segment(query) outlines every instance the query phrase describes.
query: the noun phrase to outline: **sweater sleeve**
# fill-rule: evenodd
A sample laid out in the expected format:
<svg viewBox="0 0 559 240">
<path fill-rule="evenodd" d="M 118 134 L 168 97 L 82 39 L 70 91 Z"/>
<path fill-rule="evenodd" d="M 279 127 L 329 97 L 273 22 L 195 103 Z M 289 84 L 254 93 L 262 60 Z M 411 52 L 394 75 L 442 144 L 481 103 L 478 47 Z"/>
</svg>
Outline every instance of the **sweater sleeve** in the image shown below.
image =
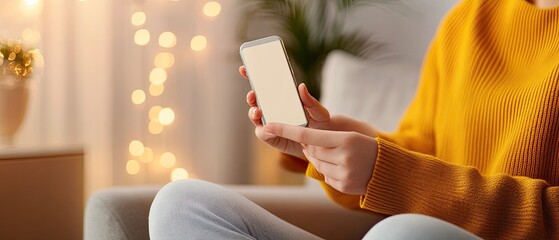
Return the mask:
<svg viewBox="0 0 559 240">
<path fill-rule="evenodd" d="M 488 239 L 550 239 L 557 238 L 559 233 L 559 187 L 549 185 L 543 180 L 511 176 L 505 174 L 482 176 L 476 168 L 451 164 L 421 153 L 410 151 L 383 139 L 377 138 L 379 153 L 375 167 L 365 196 L 361 196 L 360 207 L 372 211 L 390 215 L 402 213 L 419 213 L 437 217 L 455 224 Z"/>
<path fill-rule="evenodd" d="M 324 183 L 324 177 L 310 163 L 307 169 L 307 175 L 320 181 L 325 191 L 335 202 L 349 208 L 358 208 L 389 215 L 405 213 L 418 213 L 436 217 L 455 224 L 484 238 L 491 239 L 557 239 L 559 235 L 559 187 L 550 185 L 543 180 L 504 174 L 490 175 L 482 175 L 476 168 L 449 163 L 435 157 L 435 142 L 434 131 L 436 110 L 438 95 L 438 42 L 434 42 L 425 60 L 420 84 L 416 96 L 405 114 L 397 131 L 390 134 L 380 133 L 376 140 L 378 144 L 378 154 L 372 176 L 369 182 L 365 196 L 358 196 L 341 193 Z"/>
<path fill-rule="evenodd" d="M 424 65 L 422 71 L 422 80 L 418 86 L 418 90 L 414 99 L 410 105 L 400 124 L 399 128 L 395 133 L 389 134 L 378 132 L 379 136 L 383 139 L 395 143 L 408 149 L 429 154 L 434 154 L 434 144 L 431 143 L 434 138 L 432 124 L 435 108 L 436 84 L 437 80 L 436 67 L 437 62 L 436 59 L 437 44 L 434 42 L 425 58 Z M 345 207 L 355 209 L 360 208 L 359 203 L 360 196 L 344 194 L 334 189 L 324 182 L 324 176 L 314 168 L 313 164 L 308 164 L 306 175 L 319 181 L 330 198 L 335 202 Z"/>
</svg>

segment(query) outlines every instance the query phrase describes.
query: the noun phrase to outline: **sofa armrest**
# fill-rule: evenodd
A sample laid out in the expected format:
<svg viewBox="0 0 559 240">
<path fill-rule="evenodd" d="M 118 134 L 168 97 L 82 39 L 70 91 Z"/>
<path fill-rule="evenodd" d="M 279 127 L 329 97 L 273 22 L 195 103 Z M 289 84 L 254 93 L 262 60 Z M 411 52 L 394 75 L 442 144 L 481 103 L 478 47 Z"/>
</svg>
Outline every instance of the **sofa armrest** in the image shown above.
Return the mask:
<svg viewBox="0 0 559 240">
<path fill-rule="evenodd" d="M 161 186 L 141 186 L 139 187 L 114 187 L 102 190 L 92 195 L 89 199 L 86 206 L 84 217 L 84 240 L 90 240 L 112 239 L 115 240 L 149 240 L 148 223 L 149 208 Z"/>
<path fill-rule="evenodd" d="M 284 220 L 326 239 L 361 239 L 374 224 L 384 218 L 384 216 L 363 212 L 347 210 L 332 203 L 321 190 L 304 187 L 286 187 L 248 186 L 227 186 L 232 190 L 241 194 Z M 114 187 L 96 193 L 90 197 L 85 210 L 84 233 L 84 240 L 112 239 L 121 240 L 134 240 L 149 239 L 148 224 L 148 217 L 151 204 L 160 186 L 142 186 L 140 187 Z"/>
</svg>

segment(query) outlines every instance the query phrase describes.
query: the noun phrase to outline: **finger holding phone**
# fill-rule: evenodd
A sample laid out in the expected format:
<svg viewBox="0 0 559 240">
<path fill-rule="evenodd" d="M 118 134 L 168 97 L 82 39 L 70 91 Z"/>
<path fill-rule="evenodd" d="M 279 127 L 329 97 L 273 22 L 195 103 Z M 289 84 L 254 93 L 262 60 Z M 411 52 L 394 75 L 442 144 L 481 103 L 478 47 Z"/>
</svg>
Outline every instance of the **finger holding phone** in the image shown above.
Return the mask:
<svg viewBox="0 0 559 240">
<path fill-rule="evenodd" d="M 308 91 L 307 87 L 303 84 L 297 85 L 282 41 L 277 35 L 245 43 L 241 47 L 240 54 L 245 66 L 241 66 L 239 70 L 242 76 L 249 79 L 252 90 L 247 95 L 247 102 L 250 107 L 248 114 L 250 119 L 256 127 L 254 132 L 258 138 L 267 144 L 283 152 L 300 158 L 304 157 L 300 144 L 289 140 L 265 134 L 261 129 L 267 122 L 280 122 L 295 125 L 306 126 L 319 129 L 330 129 L 330 114 Z"/>
<path fill-rule="evenodd" d="M 376 140 L 371 137 L 357 132 L 335 131 L 306 128 L 299 126 L 275 123 L 271 123 L 263 128 L 264 133 L 268 134 L 300 143 L 304 146 L 302 150 L 309 162 L 312 163 L 316 170 L 324 175 L 326 183 L 337 190 L 346 194 L 361 195 L 365 195 L 368 183 L 372 176 L 374 166 L 377 156 L 378 146 Z"/>
</svg>

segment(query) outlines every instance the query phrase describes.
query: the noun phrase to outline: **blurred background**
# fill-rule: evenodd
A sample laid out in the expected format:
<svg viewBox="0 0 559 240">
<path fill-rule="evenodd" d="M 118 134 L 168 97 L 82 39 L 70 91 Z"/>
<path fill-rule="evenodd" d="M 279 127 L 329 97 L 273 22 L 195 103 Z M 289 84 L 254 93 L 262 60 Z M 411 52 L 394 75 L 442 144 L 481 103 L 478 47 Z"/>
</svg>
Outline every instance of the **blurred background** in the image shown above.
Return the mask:
<svg viewBox="0 0 559 240">
<path fill-rule="evenodd" d="M 319 97 L 322 66 L 329 51 L 340 49 L 365 59 L 377 59 L 393 55 L 402 55 L 418 67 L 439 18 L 422 17 L 428 11 L 445 12 L 455 1 L 446 1 L 437 9 L 421 9 L 423 0 L 414 1 L 411 7 L 404 1 L 356 1 L 189 0 L 2 0 L 0 10 L 0 39 L 22 41 L 28 48 L 38 48 L 44 59 L 44 68 L 37 68 L 27 83 L 29 95 L 25 116 L 11 143 L 0 146 L 0 151 L 29 146 L 77 146 L 84 149 L 84 183 L 86 195 L 103 188 L 116 185 L 162 184 L 175 179 L 198 178 L 220 183 L 275 185 L 280 184 L 303 184 L 303 176 L 288 173 L 279 166 L 277 153 L 258 142 L 253 135 L 253 127 L 246 116 L 248 108 L 244 100 L 250 84 L 239 76 L 237 68 L 242 64 L 237 50 L 243 41 L 278 33 L 284 38 L 295 65 L 297 78 L 311 87 L 314 95 Z M 400 15 L 400 21 L 384 22 L 386 15 Z M 369 28 L 375 28 L 375 34 L 370 34 Z M 376 5 L 372 11 L 368 4 Z"/>
<path fill-rule="evenodd" d="M 36 146 L 82 145 L 85 153 L 85 189 L 89 193 L 107 186 L 146 183 L 165 183 L 172 179 L 192 177 L 225 183 L 250 183 L 253 179 L 251 172 L 251 130 L 246 115 L 245 95 L 249 88 L 248 83 L 239 77 L 237 69 L 241 64 L 238 54 L 239 39 L 235 33 L 239 9 L 236 1 L 176 1 L 148 0 L 144 1 L 64 0 L 3 0 L 0 12 L 0 39 L 17 39 L 28 38 L 44 57 L 45 66 L 29 82 L 29 100 L 23 124 L 15 135 L 13 147 Z"/>
</svg>

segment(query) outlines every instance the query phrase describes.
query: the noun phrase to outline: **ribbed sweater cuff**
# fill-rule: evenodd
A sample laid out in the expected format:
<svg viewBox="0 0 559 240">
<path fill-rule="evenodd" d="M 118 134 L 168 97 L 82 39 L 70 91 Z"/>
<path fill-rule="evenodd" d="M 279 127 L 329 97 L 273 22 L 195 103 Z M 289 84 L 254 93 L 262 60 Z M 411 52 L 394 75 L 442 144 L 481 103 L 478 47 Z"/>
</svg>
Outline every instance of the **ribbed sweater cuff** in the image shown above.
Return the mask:
<svg viewBox="0 0 559 240">
<path fill-rule="evenodd" d="M 378 153 L 372 177 L 368 184 L 366 195 L 362 196 L 360 200 L 360 207 L 372 211 L 390 215 L 413 212 L 418 211 L 417 207 L 421 208 L 421 203 L 419 195 L 430 192 L 433 181 L 428 179 L 431 175 L 431 170 L 440 169 L 436 166 L 428 166 L 439 164 L 432 160 L 433 157 L 419 153 L 408 151 L 387 140 L 380 138 L 376 138 L 378 145 Z"/>
<path fill-rule="evenodd" d="M 309 163 L 306 173 L 307 176 L 318 180 L 330 199 L 339 204 L 345 207 L 355 209 L 359 209 L 359 202 L 360 196 L 347 194 L 340 192 L 325 183 L 324 179 L 324 175 L 317 171 L 313 165 Z"/>
</svg>

